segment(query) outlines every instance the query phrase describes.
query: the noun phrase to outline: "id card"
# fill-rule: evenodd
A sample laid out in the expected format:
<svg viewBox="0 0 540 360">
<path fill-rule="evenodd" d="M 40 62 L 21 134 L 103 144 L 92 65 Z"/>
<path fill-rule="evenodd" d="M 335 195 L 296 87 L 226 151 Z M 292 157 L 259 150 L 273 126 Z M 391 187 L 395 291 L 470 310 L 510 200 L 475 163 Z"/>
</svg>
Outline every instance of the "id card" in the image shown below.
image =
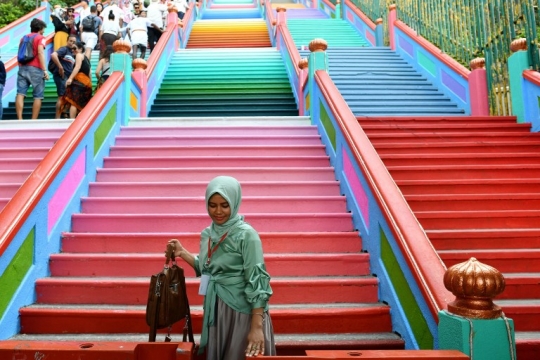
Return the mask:
<svg viewBox="0 0 540 360">
<path fill-rule="evenodd" d="M 199 290 L 199 295 L 206 295 L 208 284 L 210 279 L 210 275 L 206 274 L 202 274 L 201 276 L 201 280 Z"/>
</svg>

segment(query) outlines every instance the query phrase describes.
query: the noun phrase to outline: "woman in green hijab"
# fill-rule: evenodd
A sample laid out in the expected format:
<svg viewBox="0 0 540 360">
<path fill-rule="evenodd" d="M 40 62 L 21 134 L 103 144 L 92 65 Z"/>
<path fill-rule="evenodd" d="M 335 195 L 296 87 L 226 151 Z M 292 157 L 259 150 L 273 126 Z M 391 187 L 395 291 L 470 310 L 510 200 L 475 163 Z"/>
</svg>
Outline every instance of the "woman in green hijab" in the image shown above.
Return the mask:
<svg viewBox="0 0 540 360">
<path fill-rule="evenodd" d="M 213 223 L 201 232 L 200 249 L 198 256 L 191 254 L 175 238 L 168 242 L 174 245 L 175 256 L 180 257 L 195 269 L 196 275 L 202 277 L 198 294 L 205 295 L 203 325 L 199 353 L 206 350 L 207 360 L 240 360 L 245 356 L 276 355 L 272 324 L 268 311 L 268 301 L 272 293 L 270 285 L 270 277 L 265 268 L 261 241 L 258 234 L 244 219 L 238 212 L 241 201 L 241 186 L 235 178 L 224 176 L 215 177 L 208 185 L 205 198 L 208 213 Z"/>
</svg>

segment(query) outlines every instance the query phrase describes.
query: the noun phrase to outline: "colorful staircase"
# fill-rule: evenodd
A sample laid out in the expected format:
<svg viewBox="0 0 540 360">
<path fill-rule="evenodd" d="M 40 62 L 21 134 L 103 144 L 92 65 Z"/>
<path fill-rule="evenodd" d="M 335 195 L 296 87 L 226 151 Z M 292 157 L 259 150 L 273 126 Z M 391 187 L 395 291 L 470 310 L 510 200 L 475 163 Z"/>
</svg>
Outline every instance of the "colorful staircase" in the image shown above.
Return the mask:
<svg viewBox="0 0 540 360">
<path fill-rule="evenodd" d="M 359 121 L 395 181 L 447 267 L 474 258 L 501 271 L 506 278 L 506 289 L 495 301 L 515 323 L 518 359 L 537 359 L 540 352 L 540 236 L 540 133 L 530 133 L 530 124 L 517 124 L 515 117 L 438 117 L 396 118 L 360 117 Z"/>
<path fill-rule="evenodd" d="M 351 24 L 344 20 L 332 19 L 327 18 L 327 15 L 318 10 L 310 9 L 292 9 L 287 11 L 287 26 L 295 44 L 299 48 L 303 46 L 307 48 L 310 42 L 316 38 L 323 38 L 328 44 L 329 49 L 342 46 L 355 47 L 363 47 L 368 46 L 367 42 Z"/>
<path fill-rule="evenodd" d="M 225 20 L 199 20 L 194 23 L 187 45 L 187 49 L 202 48 L 247 48 L 270 47 L 272 46 L 268 32 L 266 22 L 259 17 L 258 19 L 243 19 L 237 20 L 233 19 Z"/>
<path fill-rule="evenodd" d="M 246 116 L 293 116 L 298 114 L 297 106 L 280 53 L 274 48 L 264 48 L 244 49 L 231 49 L 187 50 L 177 52 L 169 65 L 168 70 L 149 114 L 150 117 L 181 117 Z"/>
<path fill-rule="evenodd" d="M 403 349 L 403 342 L 392 330 L 388 306 L 377 301 L 377 279 L 369 273 L 369 255 L 361 252 L 361 239 L 353 229 L 351 218 L 316 129 L 307 118 L 287 119 L 304 125 L 268 125 L 272 118 L 244 118 L 231 122 L 229 126 L 195 127 L 177 122 L 175 126 L 167 126 L 155 118 L 153 127 L 133 125 L 122 129 L 95 182 L 90 184 L 89 196 L 81 201 L 81 212 L 72 216 L 72 231 L 63 235 L 62 253 L 50 256 L 51 277 L 37 280 L 37 303 L 20 310 L 21 332 L 15 339 L 33 340 L 146 341 L 148 328 L 144 319 L 149 275 L 160 270 L 163 262 L 163 249 L 168 239 L 177 237 L 191 251 L 198 252 L 199 232 L 210 223 L 204 205 L 205 186 L 213 176 L 226 174 L 237 177 L 242 184 L 244 197 L 240 212 L 261 234 L 267 267 L 271 275 L 274 292 L 271 311 L 279 354 L 303 354 L 305 349 Z M 202 297 L 197 295 L 197 283 L 193 271 L 186 267 L 188 289 L 196 334 L 201 331 Z M 182 327 L 179 323 L 173 329 L 175 339 L 179 339 Z"/>
</svg>

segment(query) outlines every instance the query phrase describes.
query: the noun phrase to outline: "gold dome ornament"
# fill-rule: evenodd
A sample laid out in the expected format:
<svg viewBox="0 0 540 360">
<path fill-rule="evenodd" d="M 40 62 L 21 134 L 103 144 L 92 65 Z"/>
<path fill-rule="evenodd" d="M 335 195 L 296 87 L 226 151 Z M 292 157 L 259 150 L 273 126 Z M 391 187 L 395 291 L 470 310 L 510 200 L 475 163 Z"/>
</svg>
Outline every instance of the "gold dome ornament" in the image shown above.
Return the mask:
<svg viewBox="0 0 540 360">
<path fill-rule="evenodd" d="M 316 38 L 309 43 L 309 49 L 311 52 L 324 51 L 326 50 L 328 46 L 326 41 L 325 40 L 320 38 Z"/>
<path fill-rule="evenodd" d="M 521 38 L 514 40 L 511 42 L 510 49 L 513 52 L 522 51 L 527 50 L 527 39 L 525 38 Z"/>
<path fill-rule="evenodd" d="M 134 71 L 143 71 L 147 69 L 147 61 L 141 58 L 137 58 L 132 61 L 132 67 Z"/>
<path fill-rule="evenodd" d="M 131 43 L 127 41 L 120 39 L 114 42 L 112 46 L 115 53 L 129 53 L 131 50 Z"/>
<path fill-rule="evenodd" d="M 471 257 L 469 260 L 452 266 L 448 268 L 444 276 L 444 286 L 455 295 L 456 299 L 447 305 L 450 313 L 469 318 L 484 319 L 495 319 L 502 315 L 502 309 L 493 303 L 493 298 L 503 292 L 505 288 L 505 281 L 503 275 L 496 269 L 488 265 L 482 263 Z"/>
<path fill-rule="evenodd" d="M 308 60 L 307 58 L 303 58 L 298 61 L 298 66 L 300 70 L 302 70 L 308 67 Z"/>
<path fill-rule="evenodd" d="M 473 70 L 481 69 L 485 68 L 485 58 L 479 58 L 481 57 L 477 58 L 476 58 L 470 61 L 470 69 Z"/>
</svg>

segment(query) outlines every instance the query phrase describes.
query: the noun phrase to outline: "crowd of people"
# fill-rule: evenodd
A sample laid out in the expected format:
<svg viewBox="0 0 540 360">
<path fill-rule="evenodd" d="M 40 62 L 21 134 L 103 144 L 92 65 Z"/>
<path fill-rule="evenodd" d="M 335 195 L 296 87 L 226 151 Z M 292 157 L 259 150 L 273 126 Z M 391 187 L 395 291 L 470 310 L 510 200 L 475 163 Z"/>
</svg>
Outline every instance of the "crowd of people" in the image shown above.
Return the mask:
<svg viewBox="0 0 540 360">
<path fill-rule="evenodd" d="M 45 55 L 45 44 L 43 34 L 47 24 L 39 19 L 32 19 L 31 26 L 32 45 L 36 56 L 31 62 L 20 64 L 17 80 L 16 113 L 18 119 L 22 119 L 24 99 L 31 85 L 33 89 L 32 119 L 38 118 L 44 94 L 45 81 L 49 79 L 49 71 L 52 75 L 57 89 L 58 100 L 56 104 L 56 118 L 74 118 L 90 100 L 93 92 L 91 76 L 91 59 L 94 50 L 99 50 L 99 61 L 95 71 L 97 82 L 96 91 L 110 75 L 110 61 L 113 43 L 120 38 L 132 43 L 132 58 L 146 58 L 146 50 L 153 51 L 167 24 L 168 7 L 173 6 L 177 9 L 179 18 L 182 19 L 188 7 L 187 0 L 149 0 L 147 7 L 142 0 L 111 0 L 105 5 L 100 3 L 90 6 L 88 0 L 83 0 L 80 9 L 55 7 L 51 17 L 55 29 L 54 42 L 54 51 L 47 67 Z M 3 88 L 1 67 L 0 69 L 0 101 Z M 2 114 L 0 109 L 0 120 Z"/>
</svg>

